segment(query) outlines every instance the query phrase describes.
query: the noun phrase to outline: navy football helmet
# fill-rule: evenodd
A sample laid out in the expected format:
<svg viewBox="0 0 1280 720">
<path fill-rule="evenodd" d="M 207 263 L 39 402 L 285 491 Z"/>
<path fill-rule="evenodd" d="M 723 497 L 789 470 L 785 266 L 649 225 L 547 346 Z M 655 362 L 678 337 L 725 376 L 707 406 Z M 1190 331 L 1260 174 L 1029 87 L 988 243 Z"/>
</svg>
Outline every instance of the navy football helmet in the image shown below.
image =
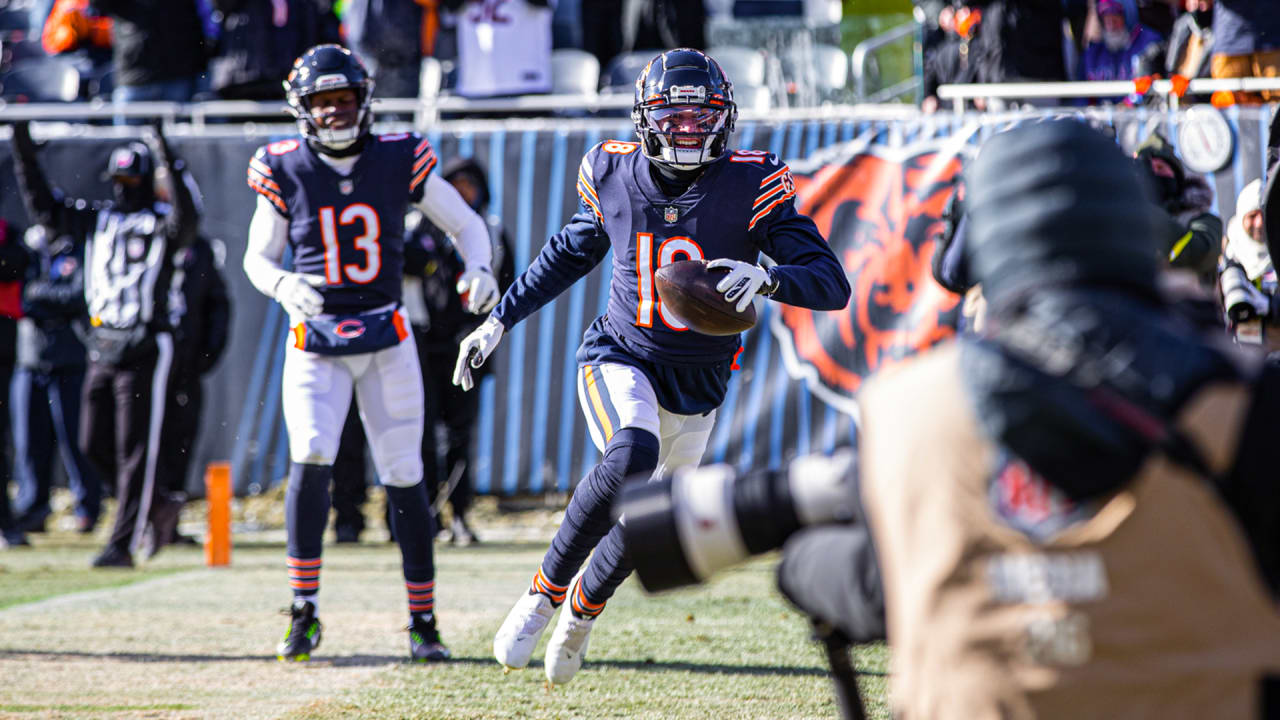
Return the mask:
<svg viewBox="0 0 1280 720">
<path fill-rule="evenodd" d="M 322 44 L 308 50 L 296 60 L 290 73 L 283 83 L 289 107 L 297 122 L 300 134 L 329 150 L 341 151 L 354 145 L 368 134 L 372 121 L 371 106 L 374 82 L 361 61 L 349 50 L 336 44 Z M 318 122 L 311 112 L 309 98 L 317 93 L 348 88 L 353 89 L 357 97 L 357 107 L 346 128 L 328 128 Z"/>
<path fill-rule="evenodd" d="M 713 162 L 724 154 L 737 117 L 737 108 L 733 99 L 732 84 L 716 61 L 699 50 L 681 48 L 663 52 L 648 63 L 636 80 L 632 119 L 644 153 L 652 161 L 680 170 L 691 170 Z"/>
</svg>

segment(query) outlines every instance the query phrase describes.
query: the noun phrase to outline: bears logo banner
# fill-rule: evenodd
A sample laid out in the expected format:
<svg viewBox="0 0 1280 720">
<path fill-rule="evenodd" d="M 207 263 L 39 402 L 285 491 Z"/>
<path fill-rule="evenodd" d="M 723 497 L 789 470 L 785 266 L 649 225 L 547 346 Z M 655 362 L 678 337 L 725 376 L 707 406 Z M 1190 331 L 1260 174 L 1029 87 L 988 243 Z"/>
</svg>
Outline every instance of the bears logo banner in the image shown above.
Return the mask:
<svg viewBox="0 0 1280 720">
<path fill-rule="evenodd" d="M 857 418 L 854 396 L 865 379 L 877 370 L 894 365 L 954 335 L 962 298 L 938 286 L 931 273 L 931 261 L 943 224 L 942 213 L 961 175 L 963 143 L 954 137 L 901 147 L 888 147 L 860 139 L 816 156 L 795 168 L 798 210 L 812 217 L 847 271 L 853 291 L 849 305 L 840 312 L 818 312 L 786 305 L 772 316 L 771 328 L 782 344 L 788 373 L 804 380 L 816 396 Z"/>
</svg>

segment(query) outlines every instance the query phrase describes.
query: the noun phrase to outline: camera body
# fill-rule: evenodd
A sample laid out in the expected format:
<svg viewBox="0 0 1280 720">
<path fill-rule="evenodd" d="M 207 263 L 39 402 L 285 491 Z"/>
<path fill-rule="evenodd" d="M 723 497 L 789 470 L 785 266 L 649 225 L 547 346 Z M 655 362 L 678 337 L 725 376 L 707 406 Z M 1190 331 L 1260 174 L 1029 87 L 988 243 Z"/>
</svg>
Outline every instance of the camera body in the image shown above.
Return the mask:
<svg viewBox="0 0 1280 720">
<path fill-rule="evenodd" d="M 831 456 L 811 456 L 793 461 L 786 470 L 750 472 L 740 475 L 728 464 L 683 468 L 670 475 L 649 483 L 646 478 L 633 478 L 623 489 L 620 501 L 627 546 L 646 549 L 643 553 L 632 553 L 637 575 L 646 591 L 655 592 L 701 583 L 716 572 L 758 554 L 780 548 L 793 533 L 805 526 L 853 521 L 857 507 L 856 454 L 852 448 L 842 448 Z"/>
<path fill-rule="evenodd" d="M 1269 303 L 1267 297 L 1252 284 L 1242 267 L 1231 262 L 1221 271 L 1220 280 L 1224 310 L 1233 324 L 1237 324 L 1251 320 L 1266 313 L 1264 309 Z"/>
</svg>

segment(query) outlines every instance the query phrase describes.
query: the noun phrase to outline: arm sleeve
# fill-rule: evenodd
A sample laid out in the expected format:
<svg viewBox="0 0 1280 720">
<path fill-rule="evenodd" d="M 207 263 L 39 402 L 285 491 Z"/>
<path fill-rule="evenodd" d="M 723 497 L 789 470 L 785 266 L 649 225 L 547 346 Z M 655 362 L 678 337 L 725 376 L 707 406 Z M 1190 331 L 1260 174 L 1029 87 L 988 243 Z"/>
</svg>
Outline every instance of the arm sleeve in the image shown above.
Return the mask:
<svg viewBox="0 0 1280 720">
<path fill-rule="evenodd" d="M 165 232 L 174 249 L 189 246 L 194 242 L 198 227 L 198 215 L 190 188 L 182 179 L 183 163 L 174 157 L 166 141 L 161 136 L 153 149 L 157 156 L 157 165 L 164 167 L 167 171 L 160 180 L 164 185 L 168 195 L 172 199 L 170 212 L 164 218 Z"/>
<path fill-rule="evenodd" d="M 54 228 L 68 209 L 67 204 L 60 202 L 50 187 L 46 177 L 35 155 L 35 148 L 19 141 L 15 130 L 13 151 L 18 188 L 27 211 L 33 222 Z"/>
<path fill-rule="evenodd" d="M 1170 217 L 1172 231 L 1169 235 L 1177 235 L 1169 249 L 1168 260 L 1173 267 L 1191 269 L 1200 274 L 1208 274 L 1215 269 L 1220 251 L 1223 228 L 1222 222 L 1217 216 L 1210 213 L 1203 213 L 1191 219 L 1184 228 Z"/>
<path fill-rule="evenodd" d="M 282 265 L 282 260 L 288 241 L 288 219 L 279 213 L 271 201 L 264 196 L 259 195 L 256 208 L 249 227 L 249 236 L 243 263 L 244 270 L 251 283 L 262 293 L 273 298 L 275 289 L 281 279 L 287 274 Z"/>
<path fill-rule="evenodd" d="M 426 178 L 426 187 L 421 200 L 416 204 L 432 223 L 452 237 L 455 246 L 467 269 L 491 268 L 492 252 L 489 235 L 483 219 L 466 204 L 453 186 L 434 172 Z"/>
<path fill-rule="evenodd" d="M 811 219 L 796 212 L 793 201 L 789 200 L 773 213 L 759 248 L 778 264 L 768 270 L 772 280 L 778 282 L 778 288 L 771 297 L 779 302 L 820 311 L 839 310 L 847 305 L 851 291 L 846 273 Z"/>
<path fill-rule="evenodd" d="M 606 255 L 610 247 L 608 237 L 596 222 L 593 214 L 587 210 L 580 210 L 559 233 L 552 236 L 537 257 L 509 288 L 492 314 L 507 330 L 539 309 L 592 270 Z"/>
</svg>

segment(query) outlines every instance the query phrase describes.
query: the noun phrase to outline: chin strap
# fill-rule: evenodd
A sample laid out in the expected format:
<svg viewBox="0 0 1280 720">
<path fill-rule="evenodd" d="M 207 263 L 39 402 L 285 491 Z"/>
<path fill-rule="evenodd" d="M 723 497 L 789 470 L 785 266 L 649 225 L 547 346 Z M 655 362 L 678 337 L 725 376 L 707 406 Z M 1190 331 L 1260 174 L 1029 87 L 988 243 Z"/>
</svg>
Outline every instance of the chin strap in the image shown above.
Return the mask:
<svg viewBox="0 0 1280 720">
<path fill-rule="evenodd" d="M 311 149 L 319 153 L 338 158 L 349 157 L 361 153 L 367 143 L 370 133 L 364 133 L 349 145 L 343 148 L 334 148 L 324 144 L 313 138 L 308 137 L 307 142 Z"/>
</svg>

